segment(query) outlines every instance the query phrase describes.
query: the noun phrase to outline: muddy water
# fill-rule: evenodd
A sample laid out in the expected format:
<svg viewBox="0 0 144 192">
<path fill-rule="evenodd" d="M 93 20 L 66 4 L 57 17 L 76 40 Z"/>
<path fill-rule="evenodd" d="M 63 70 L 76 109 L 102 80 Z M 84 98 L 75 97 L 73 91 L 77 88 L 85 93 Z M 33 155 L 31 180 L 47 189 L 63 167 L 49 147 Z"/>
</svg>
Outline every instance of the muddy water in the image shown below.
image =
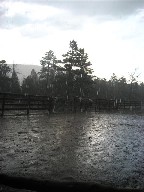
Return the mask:
<svg viewBox="0 0 144 192">
<path fill-rule="evenodd" d="M 100 114 L 90 113 L 86 114 L 82 113 L 80 114 L 55 114 L 50 116 L 46 115 L 14 116 L 6 116 L 0 119 L 0 167 L 1 173 L 7 173 L 11 175 L 29 176 L 56 180 L 85 181 L 93 181 L 99 183 L 111 185 L 118 187 L 144 188 L 144 117 L 142 116 L 129 114 Z"/>
</svg>

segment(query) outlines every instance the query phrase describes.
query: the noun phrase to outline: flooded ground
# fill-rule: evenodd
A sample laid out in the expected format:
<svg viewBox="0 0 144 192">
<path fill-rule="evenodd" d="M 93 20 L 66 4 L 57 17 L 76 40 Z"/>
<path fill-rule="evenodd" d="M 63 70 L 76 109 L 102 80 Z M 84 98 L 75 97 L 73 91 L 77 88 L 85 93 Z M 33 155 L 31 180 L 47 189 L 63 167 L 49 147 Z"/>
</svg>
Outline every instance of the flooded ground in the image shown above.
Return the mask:
<svg viewBox="0 0 144 192">
<path fill-rule="evenodd" d="M 77 114 L 55 114 L 50 116 L 46 114 L 42 115 L 18 116 L 5 116 L 0 119 L 0 167 L 1 173 L 6 173 L 10 175 L 25 176 L 25 177 L 29 176 L 39 178 L 50 179 L 64 181 L 90 181 L 106 185 L 111 185 L 116 187 L 129 188 L 144 188 L 144 116 L 133 114 L 127 114 L 113 113 L 109 114 L 103 113 L 81 113 Z"/>
</svg>

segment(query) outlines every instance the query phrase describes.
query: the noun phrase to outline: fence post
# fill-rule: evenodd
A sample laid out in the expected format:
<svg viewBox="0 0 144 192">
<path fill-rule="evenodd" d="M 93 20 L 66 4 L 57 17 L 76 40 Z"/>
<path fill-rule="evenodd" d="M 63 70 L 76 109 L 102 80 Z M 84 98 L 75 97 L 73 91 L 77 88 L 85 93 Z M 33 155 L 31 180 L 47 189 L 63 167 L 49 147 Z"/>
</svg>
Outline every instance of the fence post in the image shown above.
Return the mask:
<svg viewBox="0 0 144 192">
<path fill-rule="evenodd" d="M 125 99 L 124 101 L 124 110 L 125 108 Z"/>
<path fill-rule="evenodd" d="M 4 94 L 3 94 L 2 107 L 2 111 L 1 116 L 5 115 L 4 114 L 5 104 L 5 99 L 6 95 Z"/>
<path fill-rule="evenodd" d="M 47 95 L 46 102 L 47 106 L 48 114 L 50 114 L 49 109 L 50 102 L 49 101 L 49 97 Z"/>
<path fill-rule="evenodd" d="M 27 98 L 27 115 L 29 115 L 30 105 L 30 95 L 28 95 Z"/>
</svg>

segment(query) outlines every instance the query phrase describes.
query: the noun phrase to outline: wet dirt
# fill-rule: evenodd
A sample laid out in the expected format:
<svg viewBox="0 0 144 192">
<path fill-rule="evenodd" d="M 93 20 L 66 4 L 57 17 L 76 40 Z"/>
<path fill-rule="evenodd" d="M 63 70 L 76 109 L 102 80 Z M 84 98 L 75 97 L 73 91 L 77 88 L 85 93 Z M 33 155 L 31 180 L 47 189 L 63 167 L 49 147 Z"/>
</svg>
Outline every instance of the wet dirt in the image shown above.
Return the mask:
<svg viewBox="0 0 144 192">
<path fill-rule="evenodd" d="M 92 113 L 65 114 L 41 115 L 36 114 L 28 116 L 5 116 L 0 119 L 0 172 L 12 175 L 54 180 L 65 181 L 87 181 L 124 188 L 144 188 L 144 116 L 135 114 L 105 113 Z"/>
</svg>

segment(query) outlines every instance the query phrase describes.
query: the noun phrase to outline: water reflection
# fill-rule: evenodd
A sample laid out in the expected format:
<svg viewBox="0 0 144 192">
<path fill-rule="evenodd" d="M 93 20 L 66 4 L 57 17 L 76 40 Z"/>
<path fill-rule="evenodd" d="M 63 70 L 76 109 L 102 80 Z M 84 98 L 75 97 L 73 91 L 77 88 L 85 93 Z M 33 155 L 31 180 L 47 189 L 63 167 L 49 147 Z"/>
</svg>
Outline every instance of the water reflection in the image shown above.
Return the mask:
<svg viewBox="0 0 144 192">
<path fill-rule="evenodd" d="M 116 184 L 120 183 L 126 184 L 127 177 L 135 178 L 136 181 L 135 184 L 138 188 L 138 183 L 139 177 L 142 177 L 142 172 L 138 171 L 141 176 L 137 177 L 136 170 L 139 166 L 139 171 L 141 167 L 139 161 L 142 162 L 144 149 L 143 148 L 144 144 L 143 139 L 144 138 L 140 133 L 138 128 L 137 130 L 137 122 L 133 116 L 128 116 L 130 117 L 118 115 L 112 116 L 114 115 L 108 115 L 104 114 L 106 115 L 101 115 L 101 122 L 96 119 L 91 122 L 91 126 L 88 126 L 87 133 L 86 131 L 87 137 L 87 142 L 85 146 L 86 153 L 88 157 L 85 162 L 85 164 L 87 167 L 87 174 L 90 170 L 91 180 L 95 180 L 96 177 L 99 181 L 101 180 L 108 181 L 111 183 Z M 144 122 L 142 118 L 137 116 L 141 125 L 142 126 Z M 135 185 L 131 183 L 127 183 L 127 185 Z M 85 157 L 83 155 L 83 163 Z M 90 125 L 90 121 L 89 124 Z"/>
<path fill-rule="evenodd" d="M 77 115 L 71 114 L 66 114 L 47 116 L 29 116 L 29 118 L 23 116 L 19 117 L 6 117 L 0 120 L 0 128 L 1 143 L 0 150 L 1 154 L 0 158 L 1 164 L 1 171 L 6 172 L 15 173 L 23 175 L 29 175 L 61 180 L 84 180 L 114 184 L 118 186 L 121 185 L 126 185 L 128 177 L 130 181 L 127 185 L 134 185 L 132 180 L 134 178 L 138 181 L 135 185 L 142 186 L 144 166 L 142 167 L 144 161 L 143 157 L 144 151 L 144 135 L 142 134 L 144 122 L 143 118 L 139 116 L 112 114 L 97 114 L 91 113 L 86 114 L 82 113 Z"/>
</svg>

